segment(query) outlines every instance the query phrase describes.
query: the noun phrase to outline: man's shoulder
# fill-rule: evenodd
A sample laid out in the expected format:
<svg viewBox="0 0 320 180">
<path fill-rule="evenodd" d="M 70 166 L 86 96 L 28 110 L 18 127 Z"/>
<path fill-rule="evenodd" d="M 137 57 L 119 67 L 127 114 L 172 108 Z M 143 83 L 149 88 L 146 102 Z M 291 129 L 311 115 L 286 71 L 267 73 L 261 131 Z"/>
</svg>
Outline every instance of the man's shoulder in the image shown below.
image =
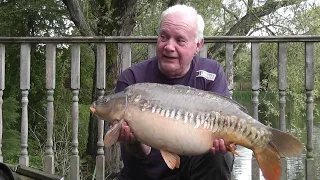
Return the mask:
<svg viewBox="0 0 320 180">
<path fill-rule="evenodd" d="M 148 68 L 153 65 L 152 64 L 155 60 L 156 62 L 156 57 L 152 57 L 152 58 L 147 59 L 139 62 L 135 64 L 128 68 L 128 69 L 135 70 L 141 70 L 145 68 Z"/>
<path fill-rule="evenodd" d="M 120 74 L 120 76 L 131 74 L 135 74 L 145 72 L 147 70 L 152 68 L 153 61 L 154 62 L 156 59 L 156 57 L 152 57 L 152 58 L 147 59 L 139 62 L 123 70 Z"/>
<path fill-rule="evenodd" d="M 220 67 L 221 65 L 216 59 L 212 59 L 200 57 L 201 56 L 196 56 L 195 59 L 197 65 L 207 67 Z"/>
<path fill-rule="evenodd" d="M 214 59 L 205 58 L 201 57 L 196 57 L 195 60 L 195 66 L 194 71 L 197 71 L 197 73 L 212 73 L 217 74 L 223 69 L 218 61 Z"/>
</svg>

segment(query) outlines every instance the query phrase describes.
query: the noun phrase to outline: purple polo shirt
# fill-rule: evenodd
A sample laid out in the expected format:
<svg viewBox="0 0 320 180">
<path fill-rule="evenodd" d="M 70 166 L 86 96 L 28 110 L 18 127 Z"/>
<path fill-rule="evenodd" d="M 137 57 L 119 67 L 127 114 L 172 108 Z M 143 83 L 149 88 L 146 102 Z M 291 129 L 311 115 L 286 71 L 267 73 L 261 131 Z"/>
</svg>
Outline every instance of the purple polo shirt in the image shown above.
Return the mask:
<svg viewBox="0 0 320 180">
<path fill-rule="evenodd" d="M 131 84 L 147 82 L 153 83 L 170 84 L 170 85 L 179 84 L 192 87 L 203 90 L 212 91 L 219 93 L 226 96 L 229 96 L 229 91 L 227 85 L 226 76 L 220 63 L 215 60 L 203 58 L 195 56 L 191 63 L 190 69 L 184 77 L 172 79 L 167 77 L 161 73 L 158 67 L 158 58 L 156 57 L 143 61 L 123 71 L 120 75 L 117 82 L 115 91 L 117 92 L 121 91 Z M 121 146 L 121 153 L 124 166 L 119 176 L 119 180 L 156 180 L 164 178 L 173 174 L 180 169 L 170 170 L 165 163 L 158 149 L 152 149 L 151 152 L 147 158 L 142 160 L 137 159 L 130 154 Z M 180 156 L 181 160 L 181 164 L 180 167 L 182 167 L 188 157 L 186 156 Z"/>
</svg>

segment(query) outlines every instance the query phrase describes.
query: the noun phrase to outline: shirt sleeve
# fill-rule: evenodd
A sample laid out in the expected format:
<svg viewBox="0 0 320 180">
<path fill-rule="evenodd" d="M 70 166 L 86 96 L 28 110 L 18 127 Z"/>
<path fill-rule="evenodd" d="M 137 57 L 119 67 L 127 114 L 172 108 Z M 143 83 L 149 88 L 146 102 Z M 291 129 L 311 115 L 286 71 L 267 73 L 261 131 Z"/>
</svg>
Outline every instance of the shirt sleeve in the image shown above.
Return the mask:
<svg viewBox="0 0 320 180">
<path fill-rule="evenodd" d="M 122 91 L 127 87 L 130 85 L 131 85 L 135 83 L 135 81 L 134 75 L 131 69 L 126 69 L 128 70 L 123 71 L 120 75 L 116 83 L 115 92 L 116 93 Z"/>
<path fill-rule="evenodd" d="M 215 80 L 208 83 L 207 88 L 208 91 L 212 91 L 228 97 L 230 97 L 229 88 L 228 90 L 228 85 L 225 73 L 222 66 L 218 63 L 218 66 Z"/>
</svg>

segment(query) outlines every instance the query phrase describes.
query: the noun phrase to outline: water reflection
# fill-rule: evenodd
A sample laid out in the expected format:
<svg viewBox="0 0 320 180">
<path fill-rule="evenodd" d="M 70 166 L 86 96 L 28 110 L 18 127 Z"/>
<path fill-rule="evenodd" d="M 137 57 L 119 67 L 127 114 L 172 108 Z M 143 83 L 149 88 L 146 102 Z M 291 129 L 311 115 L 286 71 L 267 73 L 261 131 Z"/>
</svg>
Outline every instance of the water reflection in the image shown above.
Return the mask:
<svg viewBox="0 0 320 180">
<path fill-rule="evenodd" d="M 233 180 L 251 180 L 252 169 L 251 167 L 252 161 L 251 163 L 252 157 L 252 151 L 243 147 L 239 146 L 237 150 L 241 156 L 236 157 L 234 165 L 233 176 Z M 287 158 L 287 180 L 298 180 L 305 179 L 305 167 L 306 149 L 301 156 L 297 157 Z M 320 138 L 319 140 L 320 134 L 320 123 L 315 123 L 313 130 L 313 146 L 314 144 L 313 154 L 315 166 L 315 178 L 320 180 Z M 296 135 L 295 136 L 299 137 L 301 142 L 306 146 L 306 130 L 303 130 Z M 261 175 L 260 178 L 261 180 L 265 180 Z"/>
</svg>

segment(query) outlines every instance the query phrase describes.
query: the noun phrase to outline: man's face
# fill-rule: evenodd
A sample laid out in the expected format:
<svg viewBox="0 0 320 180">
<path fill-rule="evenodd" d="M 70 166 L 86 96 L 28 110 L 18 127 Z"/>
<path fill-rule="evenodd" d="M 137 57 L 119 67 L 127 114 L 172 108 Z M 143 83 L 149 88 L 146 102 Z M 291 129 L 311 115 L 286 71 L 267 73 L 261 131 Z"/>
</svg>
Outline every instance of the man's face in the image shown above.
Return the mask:
<svg viewBox="0 0 320 180">
<path fill-rule="evenodd" d="M 171 14 L 165 16 L 160 25 L 159 33 L 157 43 L 157 53 L 159 60 L 159 65 L 160 71 L 169 77 L 181 77 L 185 75 L 188 71 L 192 60 L 194 55 L 198 52 L 202 45 L 203 41 L 197 43 L 195 42 L 197 26 L 196 23 L 195 18 L 185 16 L 179 13 Z"/>
</svg>

